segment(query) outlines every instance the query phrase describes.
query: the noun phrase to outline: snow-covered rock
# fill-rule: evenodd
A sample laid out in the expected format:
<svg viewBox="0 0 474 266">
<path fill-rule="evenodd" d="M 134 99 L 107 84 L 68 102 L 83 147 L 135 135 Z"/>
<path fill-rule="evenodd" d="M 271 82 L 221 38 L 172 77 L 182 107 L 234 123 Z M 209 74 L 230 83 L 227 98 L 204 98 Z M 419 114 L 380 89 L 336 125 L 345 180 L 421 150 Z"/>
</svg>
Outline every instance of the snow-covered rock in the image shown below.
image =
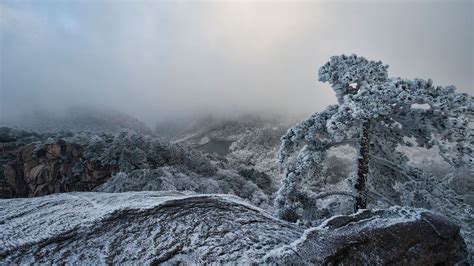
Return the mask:
<svg viewBox="0 0 474 266">
<path fill-rule="evenodd" d="M 321 265 L 451 265 L 467 263 L 467 247 L 459 232 L 459 227 L 451 223 L 445 218 L 434 213 L 423 210 L 397 206 L 382 210 L 362 210 L 355 214 L 346 216 L 336 216 L 325 221 L 320 226 L 307 229 L 299 240 L 273 251 L 266 255 L 266 262 Z"/>
<path fill-rule="evenodd" d="M 237 197 L 228 195 L 200 195 L 172 192 L 82 193 L 51 194 L 44 197 L 0 200 L 0 264 L 23 264 L 48 263 L 59 264 L 79 262 L 86 264 L 124 263 L 131 264 L 178 263 L 209 263 L 213 262 L 228 263 L 272 262 L 281 263 L 313 263 L 410 264 L 453 264 L 466 258 L 466 247 L 459 235 L 459 228 L 442 217 L 423 210 L 396 207 L 386 210 L 360 212 L 350 216 L 339 216 L 326 221 L 321 226 L 305 230 L 299 226 L 277 219 L 264 210 L 251 206 Z"/>
<path fill-rule="evenodd" d="M 19 199 L 3 200 L 0 205 L 0 256 L 0 263 L 70 263 L 80 261 L 87 264 L 122 263 L 142 263 L 146 264 L 168 262 L 210 262 L 255 261 L 265 255 L 273 248 L 287 244 L 299 238 L 303 230 L 295 225 L 274 218 L 269 213 L 245 203 L 235 196 L 223 195 L 190 195 L 177 192 L 135 192 L 133 193 L 77 193 L 59 194 L 30 199 Z"/>
</svg>

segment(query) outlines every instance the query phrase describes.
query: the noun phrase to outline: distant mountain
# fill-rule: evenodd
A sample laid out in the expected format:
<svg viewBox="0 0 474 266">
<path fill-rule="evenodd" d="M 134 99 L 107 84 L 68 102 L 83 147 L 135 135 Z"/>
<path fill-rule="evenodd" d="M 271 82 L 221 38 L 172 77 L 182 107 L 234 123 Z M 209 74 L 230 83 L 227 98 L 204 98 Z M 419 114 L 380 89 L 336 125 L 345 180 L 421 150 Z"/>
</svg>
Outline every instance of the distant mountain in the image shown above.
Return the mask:
<svg viewBox="0 0 474 266">
<path fill-rule="evenodd" d="M 272 116 L 243 114 L 233 117 L 229 117 L 207 116 L 196 119 L 183 124 L 173 135 L 171 141 L 175 143 L 184 143 L 193 146 L 202 145 L 212 139 L 223 141 L 237 141 L 245 135 L 253 131 L 258 128 L 279 126 L 283 124 L 287 127 L 289 126 L 287 120 L 279 117 Z M 163 128 L 159 124 L 157 128 Z"/>
<path fill-rule="evenodd" d="M 22 118 L 18 121 L 4 123 L 8 126 L 18 126 L 27 129 L 40 131 L 63 130 L 79 131 L 102 132 L 114 132 L 124 130 L 131 130 L 140 133 L 150 135 L 154 132 L 143 122 L 136 118 L 127 114 L 111 109 L 92 107 L 72 107 L 61 113 L 53 113 L 49 111 L 36 111 L 22 116 Z"/>
<path fill-rule="evenodd" d="M 174 133 L 169 135 L 169 139 L 173 143 L 179 144 L 197 149 L 207 153 L 220 155 L 225 157 L 236 167 L 242 167 L 255 170 L 269 174 L 274 179 L 279 179 L 279 170 L 276 161 L 276 156 L 280 143 L 280 138 L 293 123 L 297 120 L 267 115 L 248 115 L 238 115 L 234 117 L 226 117 L 210 116 L 204 117 L 191 121 L 183 122 L 179 127 L 177 123 L 172 124 L 174 129 Z M 157 132 L 163 132 L 169 128 L 170 123 L 158 124 Z"/>
</svg>

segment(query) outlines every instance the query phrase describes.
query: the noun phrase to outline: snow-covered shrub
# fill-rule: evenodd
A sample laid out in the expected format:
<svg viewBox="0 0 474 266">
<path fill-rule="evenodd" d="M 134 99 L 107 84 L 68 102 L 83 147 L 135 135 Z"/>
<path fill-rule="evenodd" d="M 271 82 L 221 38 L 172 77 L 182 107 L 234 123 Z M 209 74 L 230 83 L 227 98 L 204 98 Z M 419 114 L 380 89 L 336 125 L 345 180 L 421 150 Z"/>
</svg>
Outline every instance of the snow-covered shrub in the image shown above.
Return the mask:
<svg viewBox="0 0 474 266">
<path fill-rule="evenodd" d="M 152 169 L 167 165 L 185 165 L 190 169 L 198 173 L 207 174 L 212 174 L 216 170 L 207 156 L 197 151 L 169 143 L 161 139 L 129 131 L 124 131 L 116 134 L 104 133 L 83 133 L 77 134 L 67 140 L 84 146 L 84 157 L 88 160 L 96 162 L 102 165 L 116 165 L 120 171 L 127 172 L 139 169 Z"/>
<path fill-rule="evenodd" d="M 118 173 L 112 177 L 109 181 L 95 189 L 96 191 L 107 192 L 146 191 L 162 191 L 166 190 L 185 191 L 206 194 L 233 194 L 245 199 L 260 207 L 270 208 L 270 197 L 250 179 L 244 177 L 234 170 L 228 169 L 219 169 L 212 175 L 205 175 L 197 173 L 183 165 L 176 165 L 174 166 L 166 166 L 155 169 L 141 169 L 132 171 L 128 174 L 123 172 Z"/>
<path fill-rule="evenodd" d="M 227 157 L 231 163 L 238 167 L 245 167 L 254 169 L 258 171 L 263 172 L 275 178 L 278 178 L 280 171 L 280 167 L 274 159 L 278 151 L 278 147 L 280 142 L 280 138 L 284 133 L 288 125 L 274 124 L 276 125 L 269 125 L 256 128 L 246 133 L 240 138 L 237 141 L 233 142 L 230 148 L 231 152 Z"/>
</svg>

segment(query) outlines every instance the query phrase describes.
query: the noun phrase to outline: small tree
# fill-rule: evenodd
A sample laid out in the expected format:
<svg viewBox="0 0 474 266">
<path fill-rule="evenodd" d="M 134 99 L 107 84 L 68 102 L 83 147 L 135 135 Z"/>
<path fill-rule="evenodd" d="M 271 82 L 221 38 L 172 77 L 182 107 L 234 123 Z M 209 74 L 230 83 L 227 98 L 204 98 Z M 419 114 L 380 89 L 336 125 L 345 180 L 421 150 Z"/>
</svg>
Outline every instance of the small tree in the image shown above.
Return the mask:
<svg viewBox="0 0 474 266">
<path fill-rule="evenodd" d="M 367 199 L 368 185 L 375 187 L 391 186 L 390 180 L 411 180 L 413 169 L 407 166 L 408 158 L 398 148 L 403 145 L 430 148 L 435 145 L 439 147 L 440 155 L 449 163 L 457 166 L 463 164 L 473 165 L 473 131 L 469 124 L 474 112 L 474 98 L 464 93 L 458 93 L 454 86 L 434 87 L 431 80 L 415 79 L 389 78 L 387 71 L 388 66 L 379 61 L 369 61 L 362 57 L 341 55 L 332 57 L 319 71 L 319 81 L 330 83 L 337 96 L 338 104 L 329 106 L 325 110 L 314 114 L 288 130 L 283 137 L 279 154 L 279 162 L 287 166 L 285 175 L 275 201 L 277 212 L 280 217 L 295 222 L 298 218 L 297 209 L 308 198 L 301 186 L 302 178 L 310 171 L 319 171 L 329 148 L 341 145 L 354 145 L 358 150 L 358 158 L 355 185 L 355 210 L 367 208 Z M 296 158 L 289 160 L 298 148 Z"/>
</svg>

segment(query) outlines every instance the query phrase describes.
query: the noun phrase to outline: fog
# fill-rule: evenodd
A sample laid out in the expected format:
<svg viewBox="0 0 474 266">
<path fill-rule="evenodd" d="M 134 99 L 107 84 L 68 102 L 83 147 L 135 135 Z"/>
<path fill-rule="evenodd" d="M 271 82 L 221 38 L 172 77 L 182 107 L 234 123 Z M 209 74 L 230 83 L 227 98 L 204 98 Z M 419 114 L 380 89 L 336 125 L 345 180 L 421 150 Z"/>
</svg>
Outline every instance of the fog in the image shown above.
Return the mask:
<svg viewBox="0 0 474 266">
<path fill-rule="evenodd" d="M 60 113 L 70 107 L 83 106 L 109 108 L 133 115 L 151 125 L 159 121 L 209 114 L 231 115 L 242 113 L 266 113 L 280 115 L 305 115 L 319 110 L 336 101 L 331 88 L 317 81 L 317 69 L 333 55 L 354 53 L 389 64 L 390 76 L 432 78 L 437 85 L 455 85 L 462 91 L 472 93 L 474 88 L 473 73 L 474 52 L 473 1 L 293 1 L 289 2 L 183 1 L 6 1 L 0 1 L 0 91 L 0 121 L 14 121 L 31 112 L 39 110 Z"/>
</svg>

